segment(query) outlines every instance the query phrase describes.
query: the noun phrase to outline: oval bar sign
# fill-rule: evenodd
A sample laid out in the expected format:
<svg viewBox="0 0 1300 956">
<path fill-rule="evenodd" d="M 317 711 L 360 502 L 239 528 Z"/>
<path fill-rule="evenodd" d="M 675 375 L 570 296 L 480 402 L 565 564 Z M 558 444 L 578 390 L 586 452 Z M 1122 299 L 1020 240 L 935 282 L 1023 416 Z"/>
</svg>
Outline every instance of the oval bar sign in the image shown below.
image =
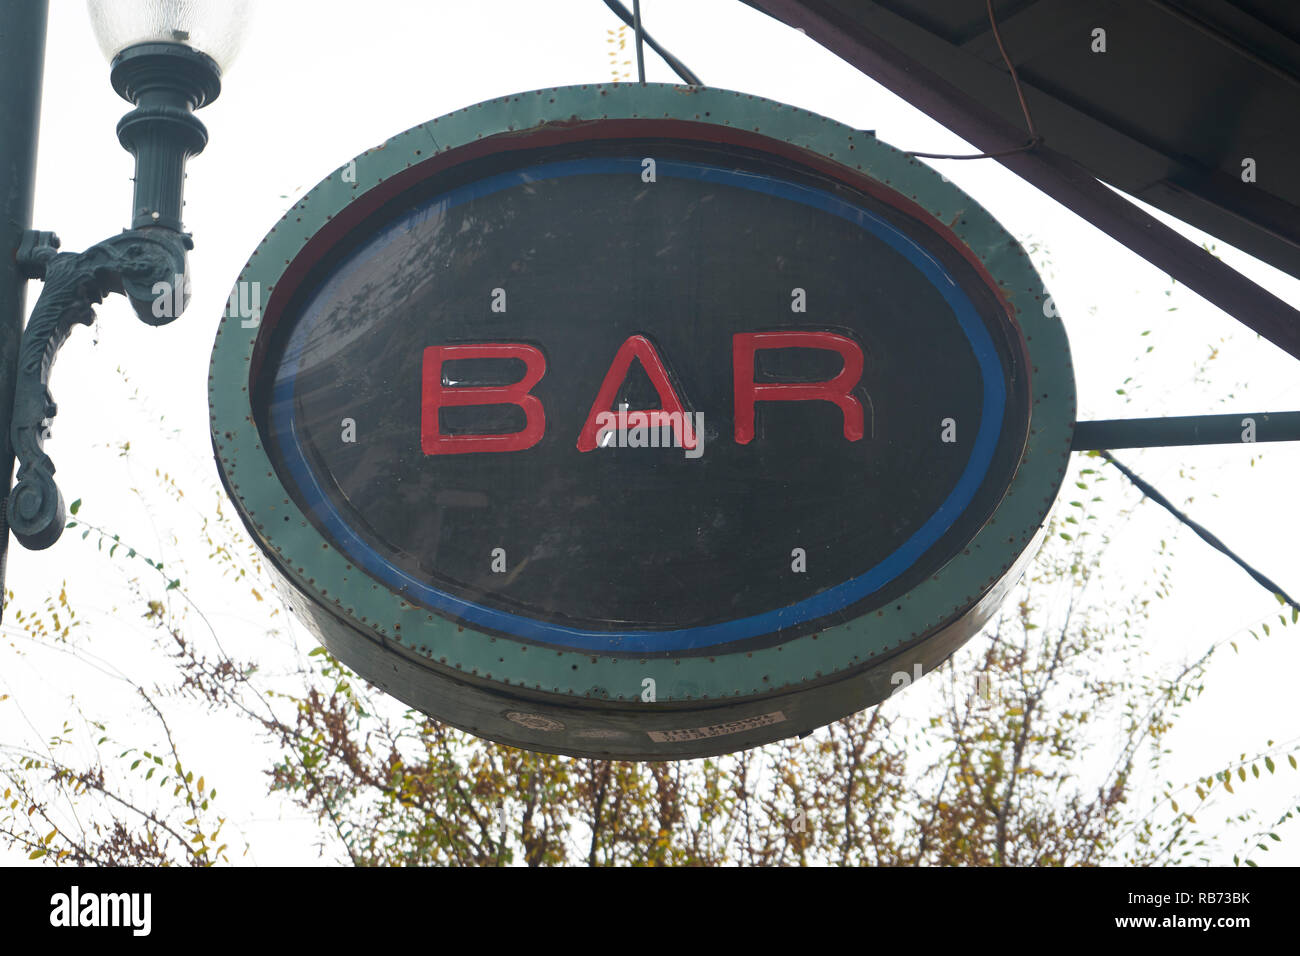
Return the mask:
<svg viewBox="0 0 1300 956">
<path fill-rule="evenodd" d="M 941 661 L 979 628 L 1020 573 L 1063 476 L 1074 420 L 1074 386 L 1065 335 L 1022 249 L 986 212 L 935 173 L 870 136 L 794 108 L 730 92 L 655 85 L 548 89 L 481 104 L 412 129 L 348 163 L 297 203 L 260 246 L 233 290 L 212 358 L 213 442 L 227 489 L 315 634 L 357 673 L 428 714 L 488 738 L 543 751 L 651 760 L 725 752 L 804 732 L 874 703 Z"/>
</svg>

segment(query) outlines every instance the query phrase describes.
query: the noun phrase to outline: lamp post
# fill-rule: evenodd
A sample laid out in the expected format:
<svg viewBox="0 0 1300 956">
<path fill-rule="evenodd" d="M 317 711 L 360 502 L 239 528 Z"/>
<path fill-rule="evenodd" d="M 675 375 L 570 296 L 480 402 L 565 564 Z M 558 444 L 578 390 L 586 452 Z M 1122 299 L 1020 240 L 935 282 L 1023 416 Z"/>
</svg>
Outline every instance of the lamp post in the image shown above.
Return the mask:
<svg viewBox="0 0 1300 956">
<path fill-rule="evenodd" d="M 120 143 L 135 156 L 135 186 L 130 228 L 79 253 L 61 252 L 55 233 L 30 229 L 35 150 L 46 15 L 46 0 L 0 0 L 0 119 L 6 134 L 0 138 L 6 255 L 0 273 L 0 415 L 4 415 L 6 442 L 0 442 L 0 467 L 7 479 L 15 455 L 18 463 L 17 479 L 3 506 L 9 529 L 26 548 L 43 549 L 57 541 L 67 521 L 63 498 L 53 479 L 54 465 L 42 447 L 56 409 L 47 385 L 57 352 L 75 325 L 93 322 L 92 307 L 110 293 L 125 294 L 141 320 L 159 326 L 176 319 L 188 301 L 187 253 L 194 245 L 182 222 L 185 161 L 205 148 L 208 132 L 193 112 L 218 98 L 222 74 L 236 53 L 249 13 L 249 0 L 193 0 L 189 2 L 88 0 L 89 13 L 100 45 L 111 62 L 110 79 L 115 90 L 135 107 L 116 126 Z M 25 329 L 22 325 L 24 281 L 39 278 L 45 283 Z"/>
<path fill-rule="evenodd" d="M 17 264 L 16 253 L 31 222 L 47 13 L 47 0 L 0 0 L 0 127 L 0 242 L 0 475 L 4 496 L 0 501 L 0 614 L 3 610 L 5 569 L 8 543 L 7 500 L 12 477 L 13 455 L 8 426 L 12 416 L 15 379 L 24 318 L 26 281 Z"/>
</svg>

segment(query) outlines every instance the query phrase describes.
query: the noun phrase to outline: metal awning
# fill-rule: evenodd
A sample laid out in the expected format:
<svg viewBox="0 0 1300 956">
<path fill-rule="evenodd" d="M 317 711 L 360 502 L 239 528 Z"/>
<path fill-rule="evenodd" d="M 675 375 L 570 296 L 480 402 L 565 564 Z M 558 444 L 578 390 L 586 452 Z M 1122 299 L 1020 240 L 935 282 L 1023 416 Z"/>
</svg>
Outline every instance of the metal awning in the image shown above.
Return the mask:
<svg viewBox="0 0 1300 956">
<path fill-rule="evenodd" d="M 1042 143 L 1031 149 L 997 158 L 1002 163 L 1291 354 L 1300 357 L 1300 313 L 1102 185 L 1115 187 L 1300 279 L 1300 82 L 1300 3 L 1255 0 L 994 0 L 993 11 L 1007 54 L 1016 68 Z M 1025 119 L 982 0 L 742 0 L 803 32 L 986 152 L 1014 149 L 1028 140 Z M 1242 178 L 1253 159 L 1253 182 Z"/>
</svg>

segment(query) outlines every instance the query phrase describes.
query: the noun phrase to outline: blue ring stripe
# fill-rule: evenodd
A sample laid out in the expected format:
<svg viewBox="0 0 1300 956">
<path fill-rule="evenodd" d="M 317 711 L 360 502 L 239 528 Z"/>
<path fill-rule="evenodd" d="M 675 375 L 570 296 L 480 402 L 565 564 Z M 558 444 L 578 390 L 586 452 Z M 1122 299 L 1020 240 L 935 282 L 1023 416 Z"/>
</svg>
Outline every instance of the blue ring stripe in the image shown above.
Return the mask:
<svg viewBox="0 0 1300 956">
<path fill-rule="evenodd" d="M 925 276 L 951 307 L 977 359 L 983 383 L 981 422 L 968 463 L 946 500 L 909 539 L 869 571 L 790 606 L 734 620 L 681 629 L 626 631 L 594 631 L 542 621 L 464 600 L 421 581 L 390 562 L 359 537 L 338 512 L 303 453 L 293 407 L 294 384 L 315 303 L 393 234 L 466 202 L 533 181 L 583 175 L 640 172 L 641 161 L 632 157 L 556 162 L 498 174 L 438 195 L 382 229 L 351 254 L 317 290 L 294 328 L 273 387 L 271 432 L 308 507 L 351 561 L 410 600 L 429 606 L 466 623 L 559 647 L 627 652 L 689 650 L 755 637 L 826 616 L 862 600 L 906 571 L 948 530 L 973 499 L 988 470 L 1003 423 L 1007 395 L 994 343 L 972 303 L 947 270 L 922 247 L 876 215 L 819 189 L 732 170 L 681 161 L 658 161 L 656 174 L 732 186 L 801 203 L 855 223 L 900 253 Z"/>
</svg>

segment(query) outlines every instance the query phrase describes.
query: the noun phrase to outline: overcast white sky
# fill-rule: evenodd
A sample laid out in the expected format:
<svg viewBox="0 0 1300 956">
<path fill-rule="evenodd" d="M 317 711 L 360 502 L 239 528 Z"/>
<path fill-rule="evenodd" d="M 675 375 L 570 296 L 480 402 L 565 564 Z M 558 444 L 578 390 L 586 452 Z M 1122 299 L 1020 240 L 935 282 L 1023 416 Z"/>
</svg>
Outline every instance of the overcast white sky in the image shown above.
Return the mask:
<svg viewBox="0 0 1300 956">
<path fill-rule="evenodd" d="M 607 31 L 619 25 L 600 0 L 430 0 L 258 0 L 251 31 L 216 103 L 199 114 L 210 130 L 210 147 L 190 163 L 185 220 L 197 243 L 191 257 L 195 297 L 183 319 L 163 329 L 146 328 L 120 299 L 101 306 L 98 330 L 77 329 L 60 356 L 52 387 L 60 412 L 49 447 L 66 500 L 85 498 L 87 514 L 169 554 L 188 552 L 200 578 L 205 564 L 191 541 L 169 542 L 150 476 L 155 466 L 178 476 L 197 508 L 209 507 L 216 482 L 207 429 L 206 381 L 210 349 L 227 294 L 246 258 L 292 200 L 353 156 L 407 128 L 469 104 L 525 89 L 611 80 Z M 1276 411 L 1300 408 L 1300 380 L 1292 360 L 991 161 L 933 163 L 1022 240 L 1047 247 L 1034 255 L 1069 331 L 1079 385 L 1080 419 L 1228 411 Z M 710 85 L 749 92 L 816 111 L 905 149 L 938 152 L 973 151 L 928 118 L 798 33 L 733 0 L 644 0 L 646 28 Z M 65 250 L 80 250 L 129 225 L 132 161 L 115 140 L 114 125 L 129 107 L 113 94 L 81 0 L 52 0 L 34 225 L 59 232 Z M 1227 542 L 1293 593 L 1300 592 L 1300 515 L 1294 505 L 1300 448 L 1273 445 L 1127 452 L 1119 456 L 1173 498 Z M 1300 736 L 1294 677 L 1300 671 L 1299 628 L 1275 629 L 1271 638 L 1224 657 L 1171 743 L 1170 780 L 1211 772 L 1239 754 Z M 1116 576 L 1146 574 L 1161 538 L 1177 543 L 1174 588 L 1153 615 L 1152 641 L 1168 659 L 1193 656 L 1277 610 L 1275 601 L 1241 572 L 1148 504 L 1111 558 Z M 130 591 L 74 533 L 45 553 L 11 550 L 8 584 L 20 604 L 37 605 L 66 580 L 75 605 L 96 616 L 95 651 L 139 673 L 160 673 L 135 622 L 111 623 Z M 227 743 L 223 722 L 195 720 L 184 730 L 224 791 L 233 820 L 254 847 L 248 862 L 311 862 L 310 829 L 265 798 L 264 759 Z M 24 646 L 24 658 L 0 651 L 0 690 L 25 698 L 30 716 L 58 717 L 74 689 L 89 710 L 127 706 L 66 658 Z M 201 583 L 231 640 L 260 641 L 259 608 L 215 577 Z M 1300 776 L 1287 769 L 1276 780 L 1240 788 L 1242 804 L 1221 807 L 1223 815 L 1257 803 L 1267 816 L 1299 803 Z M 1219 254 L 1288 301 L 1300 302 L 1300 283 L 1219 244 Z M 1293 827 L 1266 861 L 1300 863 L 1300 832 Z M 672 82 L 675 76 L 647 50 L 647 79 Z M 1192 373 L 1213 347 L 1219 351 L 1198 383 Z M 14 712 L 0 709 L 0 735 L 10 736 Z M 125 369 L 139 398 L 121 380 Z"/>
</svg>

